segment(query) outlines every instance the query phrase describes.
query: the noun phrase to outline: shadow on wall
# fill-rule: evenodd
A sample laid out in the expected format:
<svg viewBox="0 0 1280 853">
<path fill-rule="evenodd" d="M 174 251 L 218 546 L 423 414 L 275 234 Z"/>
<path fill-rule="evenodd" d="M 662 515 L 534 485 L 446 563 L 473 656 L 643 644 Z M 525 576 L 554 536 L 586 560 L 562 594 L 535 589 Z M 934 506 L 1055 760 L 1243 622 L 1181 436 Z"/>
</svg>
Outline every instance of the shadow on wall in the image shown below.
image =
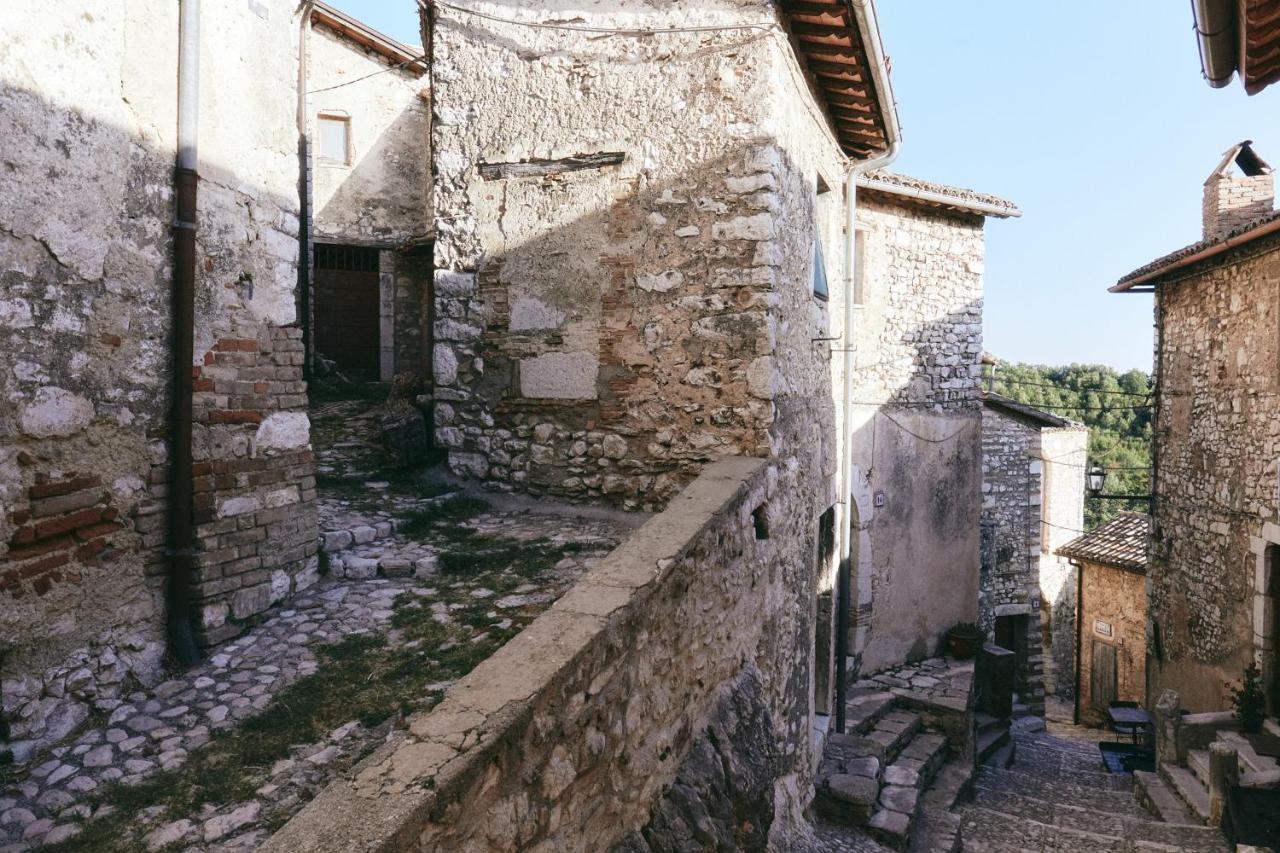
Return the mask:
<svg viewBox="0 0 1280 853">
<path fill-rule="evenodd" d="M 327 162 L 321 159 L 317 139 L 312 138 L 315 207 L 314 236 L 318 242 L 365 242 L 394 245 L 425 238 L 431 227 L 430 151 L 429 146 L 430 123 L 429 106 L 423 98 L 417 98 L 414 106 L 401 112 L 363 153 L 349 165 Z M 358 113 L 351 118 L 351 133 L 357 140 L 365 128 Z"/>
<path fill-rule="evenodd" d="M 436 378 L 446 404 L 437 408 L 436 433 L 457 473 L 531 492 L 651 507 L 663 505 L 708 462 L 723 455 L 769 456 L 771 428 L 784 400 L 799 410 L 826 407 L 812 422 L 832 422 L 831 391 L 826 358 L 819 371 L 811 339 L 826 334 L 825 309 L 812 304 L 807 265 L 812 228 L 793 228 L 769 211 L 776 194 L 745 190 L 753 175 L 792 172 L 768 139 L 752 147 L 662 177 L 661 187 L 640 168 L 641 152 L 623 144 L 605 166 L 570 158 L 482 164 L 466 199 L 474 209 L 459 213 L 480 222 L 487 251 L 478 269 L 437 273 Z M 743 182 L 741 191 L 730 190 L 725 177 Z M 793 362 L 811 375 L 788 375 Z"/>
<path fill-rule="evenodd" d="M 940 316 L 901 329 L 901 339 L 910 351 L 912 369 L 875 396 L 887 401 L 877 406 L 856 398 L 851 412 L 854 428 L 852 461 L 855 469 L 854 496 L 864 521 L 856 574 L 857 611 L 851 622 L 850 648 L 862 651 L 857 663 L 862 673 L 873 673 L 902 662 L 922 659 L 944 653 L 946 631 L 958 622 L 976 620 L 979 588 L 982 468 L 981 449 L 981 407 L 976 369 L 978 355 L 973 354 L 973 376 L 963 360 L 943 371 L 942 341 L 957 338 L 957 327 L 981 317 L 981 301 L 962 303 Z M 962 348 L 969 337 L 959 334 Z"/>
<path fill-rule="evenodd" d="M 726 648 L 708 633 L 698 653 L 736 672 L 753 660 L 764 674 L 763 705 L 773 726 L 768 751 L 787 768 L 804 765 L 812 697 L 813 608 L 818 578 L 814 557 L 819 516 L 835 501 L 837 436 L 828 347 L 814 340 L 829 335 L 829 308 L 813 297 L 811 262 L 815 232 L 812 179 L 769 137 L 744 141 L 735 151 L 654 174 L 639 148 L 624 144 L 571 157 L 478 163 L 447 208 L 451 221 L 474 220 L 484 248 L 476 268 L 437 271 L 436 434 L 455 471 L 493 485 L 580 500 L 661 506 L 718 456 L 741 455 L 780 460 L 759 517 L 738 522 L 782 556 L 753 590 L 749 623 L 736 626 L 748 655 L 730 663 L 715 655 Z M 745 814 L 726 818 L 726 826 L 741 826 L 761 817 Z M 448 262 L 455 243 L 441 244 L 436 259 Z M 744 565 L 733 573 L 762 570 Z"/>
<path fill-rule="evenodd" d="M 0 86 L 0 122 L 10 129 L 3 157 L 7 181 L 0 202 L 0 394 L 9 404 L 0 408 L 0 659 L 5 716 L 33 704 L 40 707 L 11 730 L 16 740 L 52 742 L 85 718 L 92 704 L 129 691 L 132 679 L 147 683 L 160 677 L 162 660 L 166 450 L 170 385 L 170 264 L 174 151 L 146 133 L 121 125 L 122 112 L 101 114 L 51 101 L 18 85 Z M 269 351 L 273 328 L 294 320 L 297 199 L 277 191 L 296 184 L 296 160 L 286 139 L 287 156 L 254 151 L 253 174 L 277 177 L 263 165 L 294 168 L 272 185 L 257 184 L 208 146 L 201 167 L 195 358 L 202 367 L 226 358 L 240 365 Z M 214 396 L 197 394 L 195 451 L 199 460 L 246 455 L 264 411 L 280 406 L 274 391 L 265 388 L 238 406 L 242 418 L 213 426 Z M 82 690 L 50 693 L 67 672 L 87 668 L 92 675 Z M 247 342 L 233 354 L 218 345 L 226 339 Z M 278 453 L 266 442 L 259 453 L 265 459 Z"/>
</svg>

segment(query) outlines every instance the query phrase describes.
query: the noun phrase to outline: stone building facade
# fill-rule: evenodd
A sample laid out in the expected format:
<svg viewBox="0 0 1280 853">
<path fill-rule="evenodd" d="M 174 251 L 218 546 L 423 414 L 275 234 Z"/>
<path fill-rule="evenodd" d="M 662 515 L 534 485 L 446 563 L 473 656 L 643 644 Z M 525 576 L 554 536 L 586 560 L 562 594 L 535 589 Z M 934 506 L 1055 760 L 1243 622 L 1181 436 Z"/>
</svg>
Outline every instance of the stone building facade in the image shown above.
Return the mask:
<svg viewBox="0 0 1280 853">
<path fill-rule="evenodd" d="M 995 642 L 1016 653 L 1016 688 L 1033 712 L 1043 713 L 1045 693 L 1069 697 L 1074 693 L 1076 584 L 1075 568 L 1055 550 L 1082 532 L 1088 433 L 1085 426 L 988 391 L 983 398 L 982 452 L 983 456 L 982 561 L 979 595 L 979 624 Z"/>
<path fill-rule="evenodd" d="M 854 666 L 864 674 L 936 654 L 944 632 L 957 622 L 977 619 L 982 415 L 980 388 L 985 218 L 1020 215 L 1012 203 L 987 195 L 881 172 L 860 181 L 855 225 L 859 256 L 849 341 L 855 352 L 852 396 L 848 408 L 853 435 L 851 492 L 856 506 L 856 615 L 852 622 Z"/>
<path fill-rule="evenodd" d="M 812 714 L 831 704 L 831 637 L 815 631 L 820 606 L 828 611 L 839 527 L 841 422 L 833 389 L 834 341 L 844 337 L 842 187 L 849 160 L 806 76 L 803 55 L 782 33 L 786 13 L 774 2 L 712 2 L 696 9 L 620 0 L 555 29 L 524 25 L 547 17 L 545 4 L 519 2 L 481 10 L 491 18 L 439 6 L 430 19 L 434 116 L 432 151 L 435 179 L 435 435 L 455 473 L 498 488 L 637 509 L 662 509 L 713 460 L 730 455 L 767 459 L 768 500 L 749 515 L 758 537 L 786 556 L 751 592 L 755 616 L 747 640 L 761 683 L 753 704 L 768 722 L 776 827 L 794 826 L 808 799 L 813 760 Z M 677 30 L 649 38 L 598 38 L 573 28 Z M 704 664 L 727 684 L 740 678 L 742 661 L 723 669 L 715 653 Z"/>
<path fill-rule="evenodd" d="M 6 126 L 6 189 L 0 196 L 0 437 L 0 700 L 11 740 L 0 745 L 20 760 L 36 746 L 59 739 L 93 711 L 108 711 L 131 683 L 158 679 L 163 660 L 172 365 L 170 303 L 177 89 L 178 3 L 155 2 L 9 6 L 0 34 L 0 121 Z M 205 4 L 199 104 L 200 148 L 193 380 L 194 513 L 197 541 L 193 619 L 199 640 L 209 644 L 234 634 L 258 612 L 316 579 L 314 489 L 297 299 L 299 212 L 297 138 L 298 23 L 291 3 Z M 244 122 L 245 103 L 256 105 L 253 123 Z M 236 52 L 211 49 L 222 41 L 239 45 Z"/>
<path fill-rule="evenodd" d="M 1280 418 L 1276 397 L 1280 348 L 1275 331 L 1280 318 L 1280 219 L 1267 203 L 1254 208 L 1264 214 L 1223 233 L 1217 226 L 1227 216 L 1205 216 L 1205 239 L 1132 272 L 1111 289 L 1120 292 L 1154 292 L 1156 325 L 1155 406 L 1151 548 L 1147 577 L 1149 600 L 1147 699 L 1151 707 L 1167 687 L 1179 691 L 1183 707 L 1195 712 L 1228 708 L 1229 691 L 1251 661 L 1260 664 L 1274 713 L 1277 693 L 1277 556 L 1280 552 L 1280 501 L 1276 489 Z M 1216 168 L 1205 191 L 1217 198 L 1236 199 L 1222 184 L 1232 180 L 1243 182 L 1242 194 L 1255 195 L 1259 181 L 1248 161 L 1234 176 Z M 1252 149 L 1244 143 L 1232 149 L 1239 156 Z"/>
<path fill-rule="evenodd" d="M 1115 701 L 1144 704 L 1146 692 L 1146 629 L 1147 597 L 1145 580 L 1149 534 L 1149 516 L 1137 513 L 1125 513 L 1056 549 L 1057 555 L 1074 563 L 1079 573 L 1079 632 L 1080 660 L 1076 678 L 1080 687 L 1076 697 L 1076 721 L 1090 726 L 1109 726 L 1108 707 Z"/>
<path fill-rule="evenodd" d="M 427 378 L 430 372 L 431 328 L 431 248 L 430 95 L 423 48 L 397 42 L 323 2 L 315 2 L 311 13 L 306 55 L 310 230 L 315 249 L 311 296 L 311 349 L 332 360 L 343 372 L 385 380 L 405 371 Z"/>
</svg>

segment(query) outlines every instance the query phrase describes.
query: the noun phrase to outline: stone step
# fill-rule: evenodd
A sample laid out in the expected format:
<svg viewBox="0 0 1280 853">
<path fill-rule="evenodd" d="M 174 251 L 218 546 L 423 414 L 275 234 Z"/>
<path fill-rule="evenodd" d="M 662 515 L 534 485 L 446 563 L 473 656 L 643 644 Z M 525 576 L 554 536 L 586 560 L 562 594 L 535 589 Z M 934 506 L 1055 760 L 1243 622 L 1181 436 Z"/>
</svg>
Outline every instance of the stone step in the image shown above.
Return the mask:
<svg viewBox="0 0 1280 853">
<path fill-rule="evenodd" d="M 975 788 L 990 793 L 1010 793 L 1054 803 L 1061 803 L 1073 806 L 1094 809 L 1100 813 L 1138 818 L 1149 817 L 1149 813 L 1135 800 L 1131 790 L 1117 790 L 1110 788 L 1100 788 L 1095 785 L 1071 781 L 1071 774 L 1064 780 L 1052 780 L 1019 772 L 1015 769 L 1001 770 L 990 767 L 981 767 L 975 782 Z"/>
<path fill-rule="evenodd" d="M 894 696 L 891 692 L 869 688 L 853 688 L 845 704 L 846 731 L 858 734 L 864 734 L 872 729 L 893 706 Z"/>
<path fill-rule="evenodd" d="M 1135 794 L 1139 802 L 1165 823 L 1177 825 L 1198 825 L 1198 821 L 1192 816 L 1182 801 L 1163 781 L 1157 773 L 1138 770 L 1133 773 Z"/>
<path fill-rule="evenodd" d="M 1210 783 L 1209 756 L 1208 750 L 1189 750 L 1187 757 L 1187 767 L 1205 788 L 1208 789 Z"/>
<path fill-rule="evenodd" d="M 1000 769 L 1005 769 L 1010 767 L 1016 762 L 1017 752 L 1017 748 L 1016 741 L 1011 739 L 1006 743 L 998 748 L 985 765 Z"/>
<path fill-rule="evenodd" d="M 933 780 L 946 755 L 948 743 L 944 735 L 922 731 L 914 736 L 900 752 L 895 762 L 885 769 L 876 810 L 868 824 L 870 834 L 885 844 L 899 850 L 905 849 L 912 835 L 921 795 Z"/>
<path fill-rule="evenodd" d="M 883 749 L 883 763 L 887 765 L 895 760 L 899 753 L 923 727 L 919 714 L 898 710 L 894 710 L 885 714 L 866 735 L 868 739 L 881 745 Z"/>
<path fill-rule="evenodd" d="M 972 789 L 973 771 L 971 762 L 963 759 L 957 759 L 946 763 L 938 770 L 933 783 L 924 793 L 920 800 L 915 826 L 908 849 L 913 853 L 955 853 L 961 849 L 960 816 L 952 811 L 958 803 Z"/>
<path fill-rule="evenodd" d="M 963 813 L 961 827 L 963 849 L 967 852 L 980 853 L 1012 851 L 1124 851 L 1130 849 L 1123 838 L 1091 832 L 1081 832 L 1032 819 L 1026 815 L 1014 816 L 975 804 L 966 807 Z"/>
<path fill-rule="evenodd" d="M 1189 808 L 1192 815 L 1200 825 L 1207 823 L 1209 816 L 1209 797 L 1207 789 L 1190 770 L 1163 762 L 1160 766 L 1160 775 Z"/>
<path fill-rule="evenodd" d="M 999 717 L 983 712 L 976 712 L 974 716 L 975 724 L 975 734 L 982 734 L 997 729 L 1007 727 L 1009 723 L 1008 719 Z"/>
<path fill-rule="evenodd" d="M 1003 747 L 1010 743 L 1010 736 L 1008 728 L 1002 727 L 978 735 L 977 740 L 978 762 L 985 765 Z"/>
<path fill-rule="evenodd" d="M 1260 773 L 1269 773 L 1280 769 L 1277 759 L 1272 757 L 1259 755 L 1242 733 L 1233 731 L 1218 731 L 1217 740 L 1229 742 L 1236 747 L 1239 759 L 1239 769 L 1241 773 L 1255 774 Z"/>
<path fill-rule="evenodd" d="M 1224 841 L 1218 829 L 1195 825 L 1156 822 L 1149 816 L 1140 817 L 1103 813 L 1091 808 L 1086 808 L 1010 793 L 991 795 L 983 792 L 979 805 L 983 808 L 999 812 L 1011 817 L 1026 817 L 1074 832 L 1133 841 L 1142 841 L 1152 845 L 1166 845 L 1178 850 L 1225 850 Z"/>
</svg>

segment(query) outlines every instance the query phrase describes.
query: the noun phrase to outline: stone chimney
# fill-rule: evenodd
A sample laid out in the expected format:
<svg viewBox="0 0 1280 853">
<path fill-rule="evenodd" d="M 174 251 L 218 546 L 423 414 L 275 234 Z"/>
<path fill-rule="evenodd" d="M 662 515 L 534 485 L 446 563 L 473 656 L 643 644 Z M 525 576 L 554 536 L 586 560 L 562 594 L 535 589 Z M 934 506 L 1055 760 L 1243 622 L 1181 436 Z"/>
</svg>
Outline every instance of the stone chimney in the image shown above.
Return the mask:
<svg viewBox="0 0 1280 853">
<path fill-rule="evenodd" d="M 1219 237 L 1251 221 L 1273 212 L 1275 192 L 1273 169 L 1253 151 L 1251 140 L 1245 140 L 1228 150 L 1217 167 L 1205 182 L 1203 201 L 1203 235 L 1205 239 Z"/>
</svg>

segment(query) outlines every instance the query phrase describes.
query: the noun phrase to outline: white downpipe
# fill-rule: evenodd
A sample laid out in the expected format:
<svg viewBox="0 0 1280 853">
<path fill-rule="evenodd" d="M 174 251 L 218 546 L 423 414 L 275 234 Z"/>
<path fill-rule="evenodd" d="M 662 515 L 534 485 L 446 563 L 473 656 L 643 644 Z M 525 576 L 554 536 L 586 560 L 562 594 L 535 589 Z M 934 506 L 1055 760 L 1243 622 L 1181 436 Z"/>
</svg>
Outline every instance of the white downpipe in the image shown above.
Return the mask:
<svg viewBox="0 0 1280 853">
<path fill-rule="evenodd" d="M 843 409 L 844 426 L 841 483 L 846 510 L 842 536 L 841 561 L 848 563 L 852 557 L 855 532 L 851 530 L 850 520 L 853 516 L 853 485 L 852 477 L 853 421 L 852 414 L 856 343 L 854 305 L 857 178 L 860 174 L 887 166 L 897 159 L 901 145 L 901 130 L 898 124 L 887 64 L 871 0 L 849 0 L 865 44 L 874 83 L 883 103 L 888 103 L 889 109 L 883 111 L 888 148 L 883 155 L 867 160 L 851 163 L 846 174 L 845 287 Z M 849 564 L 851 587 L 858 567 Z M 856 612 L 856 601 L 847 601 L 846 606 L 851 612 Z M 837 665 L 843 667 L 846 661 L 838 661 Z"/>
<path fill-rule="evenodd" d="M 199 38 L 200 0 L 180 0 L 178 74 L 178 98 L 177 167 L 196 171 L 198 162 L 199 66 Z"/>
</svg>

